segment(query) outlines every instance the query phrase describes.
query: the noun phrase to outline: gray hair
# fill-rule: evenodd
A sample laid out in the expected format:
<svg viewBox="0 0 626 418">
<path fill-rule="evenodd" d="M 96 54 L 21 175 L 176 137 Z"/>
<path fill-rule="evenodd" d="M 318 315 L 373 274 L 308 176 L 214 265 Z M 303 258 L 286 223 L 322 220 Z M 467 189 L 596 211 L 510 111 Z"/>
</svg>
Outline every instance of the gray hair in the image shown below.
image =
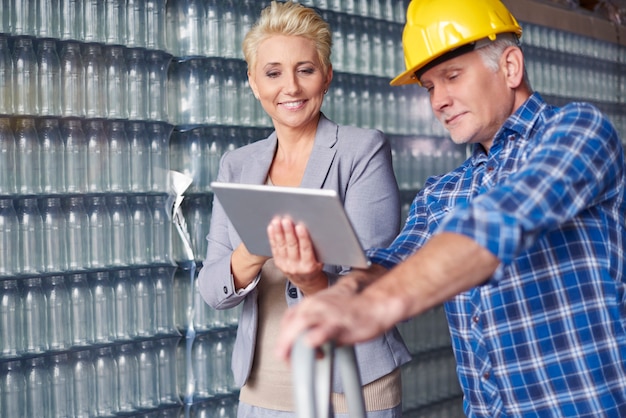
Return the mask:
<svg viewBox="0 0 626 418">
<path fill-rule="evenodd" d="M 512 46 L 522 49 L 521 48 L 519 40 L 515 34 L 499 34 L 494 42 L 487 40 L 489 39 L 478 41 L 476 50 L 480 56 L 487 68 L 494 72 L 498 70 L 499 66 L 499 61 L 505 49 Z M 524 83 L 530 88 L 530 83 L 526 69 L 524 65 Z M 481 45 L 484 41 L 485 45 Z"/>
</svg>

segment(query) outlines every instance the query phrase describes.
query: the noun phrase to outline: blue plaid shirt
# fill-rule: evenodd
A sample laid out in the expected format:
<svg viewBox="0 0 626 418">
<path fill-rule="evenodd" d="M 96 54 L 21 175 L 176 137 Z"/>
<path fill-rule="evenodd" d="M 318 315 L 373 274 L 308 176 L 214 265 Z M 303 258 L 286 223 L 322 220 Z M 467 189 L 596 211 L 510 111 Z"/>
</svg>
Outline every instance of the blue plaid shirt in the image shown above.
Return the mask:
<svg viewBox="0 0 626 418">
<path fill-rule="evenodd" d="M 368 250 L 372 262 L 391 268 L 419 249 L 431 236 L 446 231 L 468 236 L 495 254 L 502 263 L 495 274 L 483 284 L 457 296 L 445 304 L 466 414 L 471 417 L 626 417 L 626 276 L 624 255 L 625 231 L 625 175 L 622 145 L 612 125 L 597 109 L 588 104 L 574 103 L 558 108 L 546 104 L 538 94 L 534 94 L 500 128 L 487 155 L 479 144 L 470 158 L 454 171 L 431 179 L 414 200 L 404 228 L 389 248 Z"/>
</svg>

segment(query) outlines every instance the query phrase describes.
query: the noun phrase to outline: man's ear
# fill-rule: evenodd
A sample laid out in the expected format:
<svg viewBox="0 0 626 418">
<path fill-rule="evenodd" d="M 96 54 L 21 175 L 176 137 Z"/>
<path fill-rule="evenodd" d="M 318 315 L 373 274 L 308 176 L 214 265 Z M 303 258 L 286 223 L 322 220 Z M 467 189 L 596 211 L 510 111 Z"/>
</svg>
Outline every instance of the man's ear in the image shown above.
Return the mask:
<svg viewBox="0 0 626 418">
<path fill-rule="evenodd" d="M 511 88 L 517 88 L 522 84 L 524 77 L 524 57 L 521 49 L 511 46 L 506 48 L 502 55 L 501 62 L 507 81 L 507 85 Z"/>
</svg>

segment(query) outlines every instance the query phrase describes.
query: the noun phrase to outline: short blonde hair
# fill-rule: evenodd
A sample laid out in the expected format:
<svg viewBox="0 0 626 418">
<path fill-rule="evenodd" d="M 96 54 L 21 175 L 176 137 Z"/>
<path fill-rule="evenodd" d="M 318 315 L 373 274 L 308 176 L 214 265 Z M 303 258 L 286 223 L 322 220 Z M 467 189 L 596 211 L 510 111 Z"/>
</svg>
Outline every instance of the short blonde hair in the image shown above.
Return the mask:
<svg viewBox="0 0 626 418">
<path fill-rule="evenodd" d="M 242 44 L 243 54 L 249 70 L 255 65 L 258 48 L 263 41 L 270 37 L 279 35 L 288 36 L 299 36 L 314 41 L 318 56 L 326 73 L 331 64 L 330 58 L 332 43 L 332 36 L 329 24 L 314 10 L 290 0 L 286 2 L 272 1 L 270 5 L 262 10 L 260 17 L 246 35 Z"/>
</svg>

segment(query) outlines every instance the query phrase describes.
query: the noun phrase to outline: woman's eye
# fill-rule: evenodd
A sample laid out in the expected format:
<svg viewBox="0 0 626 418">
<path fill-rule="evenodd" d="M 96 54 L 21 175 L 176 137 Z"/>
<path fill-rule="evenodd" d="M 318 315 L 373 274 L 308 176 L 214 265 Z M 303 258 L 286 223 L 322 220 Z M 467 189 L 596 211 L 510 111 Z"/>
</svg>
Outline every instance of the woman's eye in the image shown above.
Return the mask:
<svg viewBox="0 0 626 418">
<path fill-rule="evenodd" d="M 266 75 L 268 78 L 275 78 L 279 76 L 281 74 L 278 72 L 270 72 L 266 73 Z"/>
</svg>

